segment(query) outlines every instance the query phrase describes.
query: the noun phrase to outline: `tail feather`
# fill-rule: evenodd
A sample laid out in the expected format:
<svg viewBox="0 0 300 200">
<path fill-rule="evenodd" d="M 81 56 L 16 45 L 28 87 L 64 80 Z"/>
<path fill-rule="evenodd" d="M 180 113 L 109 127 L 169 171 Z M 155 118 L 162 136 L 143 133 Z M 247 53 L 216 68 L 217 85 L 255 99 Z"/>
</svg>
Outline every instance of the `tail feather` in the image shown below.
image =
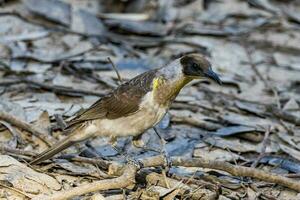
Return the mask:
<svg viewBox="0 0 300 200">
<path fill-rule="evenodd" d="M 69 147 L 75 143 L 77 142 L 73 140 L 72 141 L 70 137 L 68 137 L 64 139 L 51 147 L 40 154 L 29 163 L 32 164 L 37 164 L 50 158 L 60 152 Z"/>
</svg>

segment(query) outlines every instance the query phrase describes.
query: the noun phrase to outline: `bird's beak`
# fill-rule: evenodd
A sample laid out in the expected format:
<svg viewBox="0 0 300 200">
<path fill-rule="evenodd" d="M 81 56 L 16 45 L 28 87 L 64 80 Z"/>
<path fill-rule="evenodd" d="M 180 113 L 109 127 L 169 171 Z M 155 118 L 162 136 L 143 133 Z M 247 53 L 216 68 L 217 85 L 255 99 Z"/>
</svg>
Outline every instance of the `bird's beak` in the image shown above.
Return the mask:
<svg viewBox="0 0 300 200">
<path fill-rule="evenodd" d="M 211 79 L 221 85 L 222 83 L 222 82 L 218 75 L 210 68 L 209 70 L 208 68 L 208 71 L 204 73 L 206 77 L 210 78 Z"/>
</svg>

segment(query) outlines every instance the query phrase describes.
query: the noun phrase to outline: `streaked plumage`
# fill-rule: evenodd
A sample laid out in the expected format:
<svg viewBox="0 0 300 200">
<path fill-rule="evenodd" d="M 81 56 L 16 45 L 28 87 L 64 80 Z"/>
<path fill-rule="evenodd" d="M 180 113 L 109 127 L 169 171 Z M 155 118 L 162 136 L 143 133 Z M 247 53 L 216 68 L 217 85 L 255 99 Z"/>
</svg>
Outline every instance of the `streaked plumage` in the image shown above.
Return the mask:
<svg viewBox="0 0 300 200">
<path fill-rule="evenodd" d="M 68 123 L 66 130 L 71 133 L 65 140 L 60 142 L 41 154 L 30 163 L 34 164 L 40 162 L 49 158 L 73 144 L 95 136 L 110 136 L 114 137 L 129 136 L 137 136 L 154 126 L 161 120 L 184 85 L 196 78 L 204 77 L 206 72 L 211 74 L 206 76 L 218 80 L 216 75 L 212 71 L 209 63 L 202 55 L 196 54 L 190 54 L 176 60 L 164 67 L 157 69 L 151 70 L 142 74 L 123 84 L 107 95 L 99 100 Z M 202 77 L 197 76 L 197 73 L 203 75 Z"/>
</svg>

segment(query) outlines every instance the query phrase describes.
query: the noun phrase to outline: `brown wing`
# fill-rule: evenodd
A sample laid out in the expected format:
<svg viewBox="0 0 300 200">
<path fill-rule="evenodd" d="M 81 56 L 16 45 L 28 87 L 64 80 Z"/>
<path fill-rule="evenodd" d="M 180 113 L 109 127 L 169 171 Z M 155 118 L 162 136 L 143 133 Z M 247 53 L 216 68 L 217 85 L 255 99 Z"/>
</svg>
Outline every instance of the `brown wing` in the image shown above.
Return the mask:
<svg viewBox="0 0 300 200">
<path fill-rule="evenodd" d="M 89 108 L 69 122 L 67 128 L 73 127 L 73 125 L 80 124 L 85 121 L 97 119 L 101 118 L 114 119 L 125 116 L 129 115 L 137 111 L 140 103 L 142 99 L 147 92 L 151 91 L 152 86 L 152 82 L 155 77 L 157 70 L 151 70 L 140 75 L 121 85 L 112 92 L 100 99 L 96 102 Z"/>
</svg>

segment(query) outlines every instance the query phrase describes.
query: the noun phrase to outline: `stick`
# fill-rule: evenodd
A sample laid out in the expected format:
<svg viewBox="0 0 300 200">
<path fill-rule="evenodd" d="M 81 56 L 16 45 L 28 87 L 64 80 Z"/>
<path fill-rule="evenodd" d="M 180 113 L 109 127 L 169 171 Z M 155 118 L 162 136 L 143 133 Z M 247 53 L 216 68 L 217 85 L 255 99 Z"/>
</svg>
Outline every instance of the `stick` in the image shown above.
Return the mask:
<svg viewBox="0 0 300 200">
<path fill-rule="evenodd" d="M 111 64 L 117 75 L 119 82 L 122 83 L 123 81 L 118 70 L 117 69 L 117 68 L 113 62 L 110 57 L 107 57 L 108 60 Z"/>
<path fill-rule="evenodd" d="M 277 108 L 278 107 L 272 106 L 267 106 L 267 111 L 271 113 L 276 117 L 280 119 L 284 119 L 282 120 L 295 124 L 296 126 L 300 126 L 300 118 L 290 113 Z"/>
<path fill-rule="evenodd" d="M 300 192 L 300 181 L 295 181 L 289 178 L 279 175 L 254 168 L 235 165 L 233 165 L 227 162 L 212 160 L 201 158 L 191 158 L 175 157 L 171 157 L 171 161 L 173 166 L 196 167 L 206 168 L 220 170 L 227 172 L 235 176 L 249 177 L 268 182 L 275 183 Z M 163 156 L 155 156 L 139 160 L 143 163 L 144 167 L 152 167 L 163 166 L 165 161 Z M 114 163 L 109 166 L 109 174 L 120 174 L 123 170 L 123 166 L 116 163 Z"/>
<path fill-rule="evenodd" d="M 23 80 L 14 81 L 16 80 L 8 81 L 6 81 L 0 82 L 0 86 L 6 86 L 18 84 L 22 84 L 22 83 L 26 84 L 31 88 L 37 88 L 52 92 L 56 94 L 66 95 L 71 96 L 80 96 L 84 95 L 99 96 L 101 97 L 105 95 L 107 93 L 103 92 L 97 92 L 88 90 L 80 89 L 76 89 L 57 85 L 47 84 L 30 80 L 25 79 Z"/>
<path fill-rule="evenodd" d="M 265 132 L 264 138 L 262 144 L 262 149 L 258 157 L 255 161 L 255 162 L 252 163 L 251 167 L 255 168 L 261 159 L 264 157 L 266 150 L 269 139 L 269 135 L 271 131 L 271 130 L 270 126 Z"/>
<path fill-rule="evenodd" d="M 51 144 L 48 140 L 46 136 L 47 134 L 35 128 L 31 125 L 21 120 L 20 120 L 9 114 L 4 112 L 0 112 L 0 120 L 2 120 L 7 122 L 12 125 L 24 130 L 30 133 L 35 136 L 41 140 L 46 144 L 49 146 L 51 146 Z"/>
<path fill-rule="evenodd" d="M 13 148 L 6 146 L 5 147 L 4 145 L 0 147 L 0 152 L 11 153 L 18 155 L 29 156 L 29 157 L 33 157 L 37 155 L 38 154 L 31 151 L 28 151 L 19 149 Z"/>
<path fill-rule="evenodd" d="M 46 84 L 30 80 L 24 80 L 22 81 L 32 87 L 37 87 L 45 90 L 50 91 L 56 94 L 59 94 L 72 96 L 85 95 L 100 96 L 100 97 L 104 95 L 106 93 L 101 92 L 97 92 L 88 90 L 79 89 L 75 89 L 62 86 L 57 86 L 49 84 Z"/>
<path fill-rule="evenodd" d="M 272 86 L 263 76 L 257 68 L 256 64 L 253 61 L 252 55 L 252 51 L 244 44 L 244 46 L 249 63 L 252 69 L 259 78 L 264 84 L 266 88 L 270 90 L 273 94 L 275 98 L 277 105 L 277 106 L 280 110 L 281 106 L 280 101 L 279 102 L 278 92 L 275 87 Z"/>
<path fill-rule="evenodd" d="M 42 195 L 37 196 L 32 199 L 33 200 L 61 200 L 70 199 L 74 197 L 83 195 L 87 193 L 94 192 L 101 190 L 107 190 L 112 189 L 125 188 L 135 183 L 135 181 L 136 167 L 132 165 L 126 165 L 124 168 L 124 174 L 119 177 L 112 179 L 108 179 L 97 181 L 72 188 L 68 190 L 54 193 L 54 194 L 46 196 Z"/>
<path fill-rule="evenodd" d="M 170 184 L 170 186 L 173 190 L 175 189 L 179 189 L 179 192 L 181 196 L 187 199 L 203 199 L 212 200 L 217 199 L 217 195 L 216 193 L 204 188 L 199 189 L 191 187 L 181 181 L 178 181 L 171 178 L 166 178 L 168 183 Z M 168 186 L 163 175 L 153 172 L 146 176 L 146 180 L 148 184 L 154 185 L 158 185 L 163 187 L 167 187 Z"/>
<path fill-rule="evenodd" d="M 235 176 L 243 176 L 255 178 L 264 181 L 278 184 L 297 191 L 300 192 L 300 182 L 278 175 L 249 167 L 238 166 L 225 162 L 205 159 L 199 158 L 198 159 L 178 157 L 173 157 L 171 158 L 173 166 L 196 167 L 207 168 L 225 171 Z M 110 173 L 123 173 L 120 177 L 112 179 L 106 180 L 102 180 L 72 188 L 68 190 L 55 193 L 49 196 L 39 195 L 32 199 L 37 200 L 60 200 L 72 198 L 76 196 L 79 196 L 84 194 L 101 190 L 107 190 L 111 189 L 124 188 L 129 186 L 133 184 L 135 176 L 137 170 L 136 166 L 130 165 L 123 165 L 118 163 L 114 163 L 109 166 Z M 143 163 L 144 167 L 153 167 L 162 166 L 166 163 L 163 156 L 155 156 L 153 157 L 147 158 L 140 160 Z"/>
<path fill-rule="evenodd" d="M 32 196 L 25 193 L 24 192 L 13 187 L 8 186 L 1 183 L 0 182 L 0 187 L 6 188 L 15 192 L 19 194 L 20 194 L 26 198 L 24 199 L 31 199 Z"/>
<path fill-rule="evenodd" d="M 200 167 L 221 170 L 227 172 L 235 176 L 239 176 L 255 178 L 264 181 L 278 184 L 297 191 L 300 192 L 300 182 L 272 173 L 248 167 L 233 165 L 229 163 L 225 162 L 212 160 L 202 159 L 195 159 L 177 158 L 173 158 L 172 161 L 173 165 L 177 166 L 194 167 Z"/>
</svg>

